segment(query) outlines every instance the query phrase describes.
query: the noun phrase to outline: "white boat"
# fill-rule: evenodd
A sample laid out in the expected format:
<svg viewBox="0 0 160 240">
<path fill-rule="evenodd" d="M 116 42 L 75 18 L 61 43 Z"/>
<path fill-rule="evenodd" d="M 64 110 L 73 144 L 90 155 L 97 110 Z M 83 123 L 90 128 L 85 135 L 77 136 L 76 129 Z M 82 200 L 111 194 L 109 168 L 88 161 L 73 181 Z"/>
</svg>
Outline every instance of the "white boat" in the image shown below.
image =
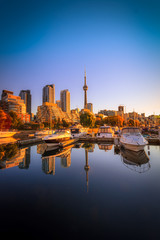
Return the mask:
<svg viewBox="0 0 160 240">
<path fill-rule="evenodd" d="M 13 131 L 0 131 L 0 138 L 6 138 L 11 137 L 17 133 Z"/>
<path fill-rule="evenodd" d="M 35 136 L 50 135 L 52 134 L 56 131 L 53 130 L 40 130 L 42 131 L 37 131 L 35 134 Z"/>
<path fill-rule="evenodd" d="M 79 124 L 77 125 L 76 125 L 70 128 L 72 137 L 75 138 L 77 138 L 82 137 L 87 135 L 87 129 L 85 128 L 83 128 L 83 126 Z"/>
<path fill-rule="evenodd" d="M 137 151 L 144 150 L 144 148 L 148 143 L 146 139 L 142 136 L 139 130 L 139 128 L 135 127 L 125 127 L 127 128 L 123 128 L 122 131 L 120 140 L 120 144 L 125 148 L 133 151 Z"/>
<path fill-rule="evenodd" d="M 61 146 L 63 146 L 63 143 L 65 146 L 67 142 L 71 140 L 72 140 L 72 136 L 71 135 L 70 130 L 58 130 L 54 132 L 54 133 L 43 138 L 44 142 L 48 145 L 47 146 L 52 148 L 52 149 L 56 148 L 55 149 Z"/>
<path fill-rule="evenodd" d="M 105 126 L 100 126 L 99 131 L 98 129 L 97 137 L 100 138 L 113 138 L 114 136 L 114 132 L 110 126 L 103 125 Z"/>
</svg>

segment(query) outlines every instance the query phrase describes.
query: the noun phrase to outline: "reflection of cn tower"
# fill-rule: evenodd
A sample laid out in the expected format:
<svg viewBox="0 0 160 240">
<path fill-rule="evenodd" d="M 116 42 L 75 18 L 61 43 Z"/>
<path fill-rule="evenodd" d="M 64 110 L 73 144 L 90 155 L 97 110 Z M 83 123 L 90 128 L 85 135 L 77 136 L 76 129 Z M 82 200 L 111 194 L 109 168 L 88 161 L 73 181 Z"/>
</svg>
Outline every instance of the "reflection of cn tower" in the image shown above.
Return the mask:
<svg viewBox="0 0 160 240">
<path fill-rule="evenodd" d="M 88 172 L 90 168 L 90 166 L 88 164 L 88 149 L 85 149 L 85 154 L 86 166 L 85 164 L 84 168 L 86 172 L 86 176 L 87 188 L 87 193 L 88 191 Z"/>
</svg>

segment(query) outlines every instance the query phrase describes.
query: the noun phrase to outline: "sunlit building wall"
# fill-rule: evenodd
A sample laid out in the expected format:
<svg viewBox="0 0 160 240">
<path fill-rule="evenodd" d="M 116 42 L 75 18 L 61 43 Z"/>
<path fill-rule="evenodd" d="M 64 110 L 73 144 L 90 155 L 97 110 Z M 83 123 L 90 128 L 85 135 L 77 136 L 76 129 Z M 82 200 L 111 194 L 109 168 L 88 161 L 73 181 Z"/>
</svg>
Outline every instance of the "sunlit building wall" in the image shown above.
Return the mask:
<svg viewBox="0 0 160 240">
<path fill-rule="evenodd" d="M 1 101 L 1 106 L 4 111 L 8 113 L 11 111 L 16 112 L 19 118 L 25 123 L 30 122 L 30 116 L 27 112 L 26 114 L 26 103 L 25 105 L 24 100 L 22 100 L 20 96 L 15 96 L 14 97 L 13 92 L 7 90 L 3 90 L 2 92 Z"/>
<path fill-rule="evenodd" d="M 46 85 L 43 89 L 43 95 L 42 100 L 43 98 L 43 103 L 47 102 L 51 103 L 55 103 L 55 85 L 53 84 L 51 85 Z"/>
<path fill-rule="evenodd" d="M 31 116 L 31 95 L 30 90 L 21 90 L 19 95 L 21 98 L 22 100 L 23 98 L 25 105 L 26 103 L 26 112 L 30 114 Z"/>
<path fill-rule="evenodd" d="M 70 111 L 70 92 L 66 89 L 67 90 L 62 90 L 60 93 L 60 98 L 62 111 L 69 113 Z"/>
</svg>

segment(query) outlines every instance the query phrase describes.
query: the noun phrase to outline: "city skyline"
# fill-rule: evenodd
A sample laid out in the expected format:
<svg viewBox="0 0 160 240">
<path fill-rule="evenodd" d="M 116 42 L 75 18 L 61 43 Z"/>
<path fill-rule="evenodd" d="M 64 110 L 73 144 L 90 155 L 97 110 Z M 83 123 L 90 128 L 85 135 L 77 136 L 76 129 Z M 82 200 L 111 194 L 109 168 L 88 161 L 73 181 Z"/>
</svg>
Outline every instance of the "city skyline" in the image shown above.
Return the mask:
<svg viewBox="0 0 160 240">
<path fill-rule="evenodd" d="M 59 100 L 60 91 L 67 88 L 70 92 L 71 98 L 71 109 L 79 108 L 83 108 L 84 104 L 84 95 L 83 91 L 84 79 L 84 65 L 86 68 L 86 73 L 88 89 L 87 94 L 89 102 L 93 103 L 95 113 L 103 109 L 117 110 L 118 106 L 123 104 L 126 108 L 126 112 L 130 112 L 134 111 L 140 113 L 146 112 L 146 116 L 154 114 L 160 114 L 160 103 L 159 98 L 160 80 L 159 82 L 160 71 L 159 67 L 160 63 L 160 21 L 159 10 L 160 4 L 157 0 L 149 1 L 138 0 L 132 1 L 121 0 L 95 1 L 46 1 L 39 1 L 38 7 L 36 2 L 15 0 L 14 4 L 10 1 L 1 2 L 0 15 L 0 27 L 3 38 L 0 39 L 0 92 L 5 89 L 12 91 L 17 96 L 22 89 L 30 89 L 32 97 L 32 111 L 35 115 L 38 107 L 42 102 L 42 88 L 47 85 L 55 84 L 55 100 Z"/>
</svg>

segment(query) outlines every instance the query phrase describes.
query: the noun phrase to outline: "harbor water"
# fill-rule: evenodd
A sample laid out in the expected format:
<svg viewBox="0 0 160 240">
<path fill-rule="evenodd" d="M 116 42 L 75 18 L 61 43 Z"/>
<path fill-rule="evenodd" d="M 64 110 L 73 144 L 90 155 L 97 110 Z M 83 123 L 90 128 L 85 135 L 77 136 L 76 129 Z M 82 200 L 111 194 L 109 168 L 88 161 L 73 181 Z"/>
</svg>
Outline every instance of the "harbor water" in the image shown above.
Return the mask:
<svg viewBox="0 0 160 240">
<path fill-rule="evenodd" d="M 160 239 L 160 233 L 159 229 L 160 221 L 160 146 L 146 146 L 144 152 L 136 153 L 118 149 L 112 144 L 107 144 L 77 143 L 76 145 L 68 147 L 60 151 L 45 151 L 45 144 L 40 144 L 29 147 L 8 149 L 1 152 L 0 169 L 0 205 L 1 209 L 0 220 L 0 231 L 1 235 L 37 237 L 50 237 L 54 239 L 66 239 L 64 238 L 76 239 L 80 237 L 83 239 L 92 239 L 96 237 L 100 239 Z"/>
</svg>

